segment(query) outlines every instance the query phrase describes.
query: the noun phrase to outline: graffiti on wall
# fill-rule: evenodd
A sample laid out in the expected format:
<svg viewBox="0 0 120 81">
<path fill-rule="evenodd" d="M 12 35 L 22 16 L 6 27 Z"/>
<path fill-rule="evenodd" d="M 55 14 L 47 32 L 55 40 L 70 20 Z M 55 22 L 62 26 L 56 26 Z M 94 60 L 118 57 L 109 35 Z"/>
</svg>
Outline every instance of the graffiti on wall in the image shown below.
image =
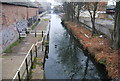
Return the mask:
<svg viewBox="0 0 120 81">
<path fill-rule="evenodd" d="M 32 26 L 37 20 L 37 16 L 32 17 L 34 18 L 29 18 L 28 21 L 28 27 Z"/>
<path fill-rule="evenodd" d="M 26 29 L 27 27 L 27 20 L 21 20 L 23 21 L 18 21 L 16 24 L 17 29 L 18 27 L 18 31 L 20 31 L 20 32 Z"/>
<path fill-rule="evenodd" d="M 32 24 L 32 18 L 29 18 L 28 21 L 28 27 L 32 26 L 33 22 Z"/>
<path fill-rule="evenodd" d="M 37 20 L 37 16 L 34 16 L 33 18 L 33 22 L 34 24 Z"/>
<path fill-rule="evenodd" d="M 1 41 L 0 43 L 2 43 L 2 47 L 4 50 L 6 48 L 12 43 L 18 39 L 18 33 L 16 28 L 16 24 L 13 24 L 7 27 L 1 31 L 2 35 L 2 42 Z"/>
<path fill-rule="evenodd" d="M 0 31 L 1 36 L 0 37 L 2 40 L 1 42 L 0 40 L 0 53 L 2 53 L 2 48 L 4 50 L 10 45 L 17 40 L 19 36 L 18 31 L 22 31 L 26 28 L 31 26 L 36 22 L 37 18 L 35 15 L 34 17 L 27 20 L 25 20 L 19 21 L 7 27 L 3 26 L 5 27 L 1 27 L 2 29 Z"/>
</svg>

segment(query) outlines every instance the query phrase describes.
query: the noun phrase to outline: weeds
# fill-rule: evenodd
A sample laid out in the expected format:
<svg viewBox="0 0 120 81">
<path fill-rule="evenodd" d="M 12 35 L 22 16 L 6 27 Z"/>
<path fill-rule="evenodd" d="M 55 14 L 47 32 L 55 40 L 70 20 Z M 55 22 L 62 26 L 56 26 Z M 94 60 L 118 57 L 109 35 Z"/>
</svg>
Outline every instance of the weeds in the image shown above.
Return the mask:
<svg viewBox="0 0 120 81">
<path fill-rule="evenodd" d="M 16 46 L 20 44 L 21 40 L 18 39 L 18 40 L 11 44 L 4 52 L 5 53 L 12 53 L 12 49 L 15 45 Z"/>
</svg>

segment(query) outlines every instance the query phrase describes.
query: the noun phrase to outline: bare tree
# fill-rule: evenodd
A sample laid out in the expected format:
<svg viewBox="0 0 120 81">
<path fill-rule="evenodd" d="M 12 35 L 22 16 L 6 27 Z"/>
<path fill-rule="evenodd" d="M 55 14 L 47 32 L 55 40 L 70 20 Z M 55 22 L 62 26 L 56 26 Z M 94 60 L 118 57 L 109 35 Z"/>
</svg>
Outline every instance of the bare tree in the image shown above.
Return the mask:
<svg viewBox="0 0 120 81">
<path fill-rule="evenodd" d="M 119 12 L 120 6 L 120 1 L 118 2 L 116 2 L 116 6 L 115 15 L 115 22 L 114 26 L 113 39 L 113 48 L 115 49 L 119 49 L 120 47 L 120 10 Z"/>
<path fill-rule="evenodd" d="M 80 11 L 81 11 L 84 4 L 83 2 L 78 2 L 76 3 L 77 7 L 77 13 L 76 11 L 77 15 L 77 21 L 79 24 L 80 15 Z"/>
<path fill-rule="evenodd" d="M 80 12 L 82 5 L 83 7 L 83 2 L 64 2 L 63 4 L 63 8 L 66 15 L 67 20 L 76 21 L 76 18 L 79 23 L 79 20 Z"/>
<path fill-rule="evenodd" d="M 95 27 L 95 19 L 98 6 L 98 3 L 100 2 L 86 2 L 85 5 L 85 7 L 88 11 L 90 15 L 92 26 L 92 34 L 97 34 L 97 31 Z"/>
</svg>

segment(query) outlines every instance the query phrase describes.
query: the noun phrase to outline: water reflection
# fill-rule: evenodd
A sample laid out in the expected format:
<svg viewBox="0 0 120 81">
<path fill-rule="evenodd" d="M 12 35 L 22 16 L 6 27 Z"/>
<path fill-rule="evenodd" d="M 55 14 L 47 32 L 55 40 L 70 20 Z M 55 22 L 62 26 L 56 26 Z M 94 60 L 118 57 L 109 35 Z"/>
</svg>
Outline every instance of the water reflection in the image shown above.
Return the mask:
<svg viewBox="0 0 120 81">
<path fill-rule="evenodd" d="M 81 80 L 90 79 L 100 79 L 100 75 L 99 77 L 98 72 L 96 68 L 92 62 L 91 62 L 89 58 L 85 56 L 82 50 L 78 47 L 77 43 L 74 39 L 64 28 L 61 24 L 61 22 L 60 18 L 56 15 L 52 15 L 51 19 L 52 23 L 51 21 L 50 39 L 50 47 L 48 59 L 46 60 L 45 67 L 45 73 L 46 79 L 83 79 Z"/>
</svg>

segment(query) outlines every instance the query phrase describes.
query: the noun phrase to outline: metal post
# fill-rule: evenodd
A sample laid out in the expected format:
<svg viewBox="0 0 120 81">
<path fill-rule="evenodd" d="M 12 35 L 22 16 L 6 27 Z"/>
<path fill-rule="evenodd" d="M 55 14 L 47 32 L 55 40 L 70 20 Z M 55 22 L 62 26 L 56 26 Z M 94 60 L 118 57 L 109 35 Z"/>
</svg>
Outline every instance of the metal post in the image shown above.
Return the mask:
<svg viewBox="0 0 120 81">
<path fill-rule="evenodd" d="M 35 29 L 35 38 L 37 36 L 36 31 Z"/>
<path fill-rule="evenodd" d="M 33 68 L 32 56 L 32 50 L 30 51 L 31 59 L 31 68 Z"/>
<path fill-rule="evenodd" d="M 45 46 L 45 58 L 47 54 L 47 46 Z"/>
<path fill-rule="evenodd" d="M 45 61 L 45 57 L 44 55 L 43 65 L 43 69 L 44 71 Z"/>
<path fill-rule="evenodd" d="M 28 81 L 29 77 L 29 73 L 28 68 L 27 57 L 25 61 L 26 62 L 26 66 L 27 74 L 27 81 Z"/>
<path fill-rule="evenodd" d="M 35 44 L 35 48 L 36 56 L 37 58 L 37 46 Z"/>
<path fill-rule="evenodd" d="M 18 73 L 18 77 L 19 81 L 21 81 L 20 76 L 20 70 Z"/>
<path fill-rule="evenodd" d="M 27 76 L 28 74 L 28 68 L 27 57 L 26 59 L 25 62 L 26 60 L 26 64 Z"/>
<path fill-rule="evenodd" d="M 49 21 L 49 31 L 50 29 L 50 19 Z"/>
<path fill-rule="evenodd" d="M 47 39 L 49 42 L 49 31 L 47 35 Z"/>
<path fill-rule="evenodd" d="M 42 32 L 42 38 L 43 36 L 43 30 Z"/>
<path fill-rule="evenodd" d="M 42 43 L 42 52 L 43 50 L 43 41 Z"/>
</svg>

